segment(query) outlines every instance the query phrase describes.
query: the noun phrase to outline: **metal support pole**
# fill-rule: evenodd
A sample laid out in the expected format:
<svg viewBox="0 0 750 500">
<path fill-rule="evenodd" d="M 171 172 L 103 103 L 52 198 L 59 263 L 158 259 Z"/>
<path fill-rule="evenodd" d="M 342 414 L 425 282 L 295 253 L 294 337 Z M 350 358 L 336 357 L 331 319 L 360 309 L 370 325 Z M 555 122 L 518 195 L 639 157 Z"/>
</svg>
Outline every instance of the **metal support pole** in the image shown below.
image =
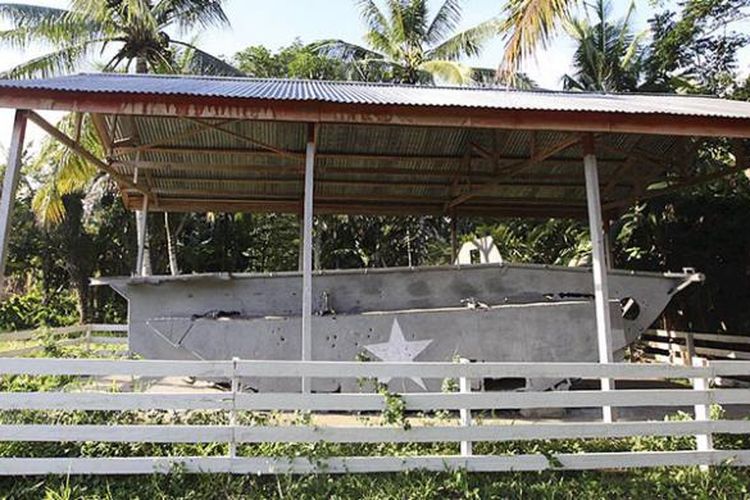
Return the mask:
<svg viewBox="0 0 750 500">
<path fill-rule="evenodd" d="M 301 273 L 304 268 L 304 218 L 301 214 L 299 217 L 298 215 L 299 233 L 299 248 L 298 265 L 298 269 Z"/>
<path fill-rule="evenodd" d="M 315 125 L 309 125 L 305 164 L 303 227 L 303 238 L 302 295 L 302 320 L 301 343 L 301 357 L 304 362 L 312 359 L 312 341 L 311 337 L 312 329 L 312 277 L 313 257 L 312 253 L 313 241 L 313 206 L 314 184 L 314 169 L 316 145 L 316 129 Z M 310 378 L 302 377 L 302 392 L 308 394 L 311 390 Z"/>
<path fill-rule="evenodd" d="M 592 248 L 592 261 L 598 346 L 599 359 L 600 363 L 613 363 L 613 358 L 611 336 L 611 323 L 609 307 L 609 292 L 604 239 L 605 237 L 602 219 L 597 162 L 594 152 L 593 136 L 587 135 L 584 141 L 584 164 L 586 184 L 589 226 Z M 612 422 L 612 409 L 608 406 L 602 406 L 603 421 Z M 601 389 L 606 392 L 613 388 L 612 379 L 604 378 L 601 381 Z"/>
<path fill-rule="evenodd" d="M 136 274 L 142 276 L 147 274 L 144 268 L 145 263 L 144 261 L 147 235 L 146 234 L 146 228 L 148 208 L 148 197 L 144 195 L 142 209 L 143 210 L 136 212 L 137 231 L 138 247 L 136 267 Z"/>
<path fill-rule="evenodd" d="M 4 291 L 5 271 L 8 254 L 8 240 L 17 187 L 20 175 L 27 120 L 27 112 L 23 110 L 16 110 L 7 164 L 2 187 L 2 194 L 0 198 L 0 297 Z"/>
</svg>

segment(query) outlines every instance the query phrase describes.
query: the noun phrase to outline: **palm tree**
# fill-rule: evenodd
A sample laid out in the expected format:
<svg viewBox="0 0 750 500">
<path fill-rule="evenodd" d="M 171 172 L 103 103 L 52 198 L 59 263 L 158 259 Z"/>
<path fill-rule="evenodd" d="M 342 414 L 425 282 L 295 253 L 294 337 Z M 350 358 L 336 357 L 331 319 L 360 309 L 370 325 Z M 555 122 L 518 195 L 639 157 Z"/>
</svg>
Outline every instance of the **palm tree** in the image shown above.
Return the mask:
<svg viewBox="0 0 750 500">
<path fill-rule="evenodd" d="M 385 10 L 378 6 L 374 0 L 358 0 L 359 11 L 367 26 L 366 47 L 339 40 L 323 40 L 311 45 L 320 53 L 348 62 L 356 71 L 355 78 L 385 80 L 403 83 L 432 83 L 437 79 L 456 84 L 465 84 L 473 81 L 474 70 L 458 62 L 462 57 L 471 57 L 479 54 L 484 43 L 498 33 L 499 22 L 494 18 L 461 33 L 454 33 L 462 16 L 462 0 L 444 0 L 434 16 L 430 18 L 427 0 L 385 0 Z"/>
<path fill-rule="evenodd" d="M 105 71 L 123 70 L 128 72 L 135 63 L 135 72 L 176 72 L 176 62 L 179 51 L 188 51 L 191 55 L 190 66 L 215 74 L 241 75 L 239 71 L 223 61 L 199 49 L 191 43 L 173 39 L 166 33 L 169 28 L 175 27 L 183 31 L 196 26 L 203 28 L 228 26 L 228 21 L 222 7 L 223 0 L 71 0 L 70 9 L 63 9 L 12 3 L 0 3 L 0 18 L 12 25 L 11 29 L 0 32 L 0 44 L 22 50 L 40 44 L 52 47 L 52 51 L 14 67 L 0 75 L 9 78 L 45 77 L 57 74 L 73 72 L 95 55 L 113 54 L 103 65 Z"/>
<path fill-rule="evenodd" d="M 643 51 L 640 43 L 646 32 L 635 35 L 631 28 L 631 18 L 635 4 L 631 5 L 625 17 L 621 20 L 614 22 L 609 20 L 611 13 L 611 4 L 609 0 L 598 0 L 593 4 L 587 4 L 585 17 L 571 20 L 567 26 L 568 33 L 577 43 L 573 64 L 576 73 L 562 77 L 565 90 L 597 91 L 605 92 L 638 90 Z M 592 24 L 590 16 L 592 10 L 596 23 Z"/>
<path fill-rule="evenodd" d="M 506 80 L 512 80 L 519 69 L 523 60 L 532 55 L 539 46 L 546 47 L 551 38 L 556 35 L 565 20 L 570 18 L 571 9 L 580 3 L 579 0 L 506 0 L 500 31 L 505 34 L 505 47 L 503 56 L 498 72 L 500 78 Z"/>
<path fill-rule="evenodd" d="M 192 27 L 228 26 L 228 21 L 222 7 L 222 0 L 73 0 L 69 10 L 20 4 L 0 3 L 0 18 L 11 23 L 12 28 L 0 33 L 0 44 L 23 50 L 36 43 L 53 47 L 51 52 L 23 63 L 1 74 L 6 78 L 43 77 L 75 71 L 94 55 L 113 54 L 101 65 L 104 71 L 129 71 L 134 66 L 136 73 L 195 73 L 227 75 L 243 75 L 239 70 L 196 47 L 194 43 L 171 39 L 166 30 L 172 26 L 185 31 Z M 50 142 L 43 147 L 37 160 L 37 168 L 45 170 L 44 182 L 35 194 L 34 207 L 40 221 L 47 224 L 59 224 L 65 216 L 65 195 L 88 191 L 92 197 L 92 187 L 106 186 L 105 182 L 97 181 L 97 170 L 55 142 Z M 63 120 L 61 127 L 79 135 L 91 152 L 99 149 L 88 117 L 78 118 L 70 115 Z M 170 236 L 168 250 L 173 273 L 177 273 L 173 242 Z M 144 259 L 146 271 L 150 271 L 150 258 L 147 253 Z M 148 238 L 145 233 L 138 238 Z"/>
</svg>

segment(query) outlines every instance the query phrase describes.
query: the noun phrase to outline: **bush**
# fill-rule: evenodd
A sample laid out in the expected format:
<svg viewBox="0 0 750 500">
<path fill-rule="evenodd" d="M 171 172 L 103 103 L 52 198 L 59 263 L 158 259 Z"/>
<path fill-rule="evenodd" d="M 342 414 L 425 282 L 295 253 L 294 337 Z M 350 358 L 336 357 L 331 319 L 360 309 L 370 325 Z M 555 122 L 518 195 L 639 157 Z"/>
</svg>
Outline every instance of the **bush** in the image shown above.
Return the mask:
<svg viewBox="0 0 750 500">
<path fill-rule="evenodd" d="M 46 295 L 38 287 L 34 287 L 22 294 L 13 294 L 4 299 L 0 305 L 0 331 L 9 331 L 29 329 L 45 326 L 55 327 L 75 324 L 78 320 L 77 303 L 72 293 L 66 290 Z"/>
</svg>

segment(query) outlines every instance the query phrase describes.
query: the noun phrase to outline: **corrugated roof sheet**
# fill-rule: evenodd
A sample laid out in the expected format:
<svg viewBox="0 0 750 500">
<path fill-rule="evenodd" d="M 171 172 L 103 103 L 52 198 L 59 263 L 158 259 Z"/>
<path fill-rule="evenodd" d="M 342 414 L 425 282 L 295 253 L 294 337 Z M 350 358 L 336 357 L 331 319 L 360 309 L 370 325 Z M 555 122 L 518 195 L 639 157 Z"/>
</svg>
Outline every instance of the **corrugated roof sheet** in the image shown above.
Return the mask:
<svg viewBox="0 0 750 500">
<path fill-rule="evenodd" d="M 494 88 L 438 87 L 370 83 L 187 76 L 163 76 L 102 73 L 98 74 L 82 74 L 35 80 L 0 80 L 0 89 L 30 89 L 84 93 L 123 93 L 130 94 L 233 98 L 242 100 L 311 101 L 346 104 L 406 106 L 482 108 L 504 110 L 568 111 L 638 114 L 665 114 L 706 117 L 750 119 L 750 103 L 698 96 L 623 94 L 606 94 L 541 91 L 518 91 Z"/>
</svg>

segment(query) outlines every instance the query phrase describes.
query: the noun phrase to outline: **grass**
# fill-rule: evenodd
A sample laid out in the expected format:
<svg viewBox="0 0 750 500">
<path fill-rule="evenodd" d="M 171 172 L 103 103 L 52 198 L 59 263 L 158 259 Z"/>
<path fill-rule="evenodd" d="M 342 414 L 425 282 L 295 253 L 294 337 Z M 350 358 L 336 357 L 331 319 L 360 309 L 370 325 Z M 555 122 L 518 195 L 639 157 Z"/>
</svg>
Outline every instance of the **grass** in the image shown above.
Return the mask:
<svg viewBox="0 0 750 500">
<path fill-rule="evenodd" d="M 666 499 L 708 498 L 715 499 L 750 498 L 750 469 L 722 467 L 703 474 L 696 468 L 665 468 L 622 471 L 515 473 L 470 473 L 463 471 L 444 473 L 413 472 L 400 474 L 241 476 L 200 474 L 187 474 L 177 470 L 168 475 L 112 477 L 58 476 L 18 478 L 0 478 L 0 499 L 96 499 L 225 498 L 229 499 L 284 498 L 294 499 L 321 498 L 395 499 L 516 498 L 573 499 L 578 500 L 599 498 Z M 4 442 L 0 445 L 0 457 L 63 457 L 225 455 L 228 451 L 226 443 L 198 444 L 99 443 L 46 443 Z M 221 411 L 170 412 L 166 411 L 133 412 L 77 411 L 0 411 L 0 423 L 117 424 L 227 424 L 228 414 Z M 546 456 L 562 453 L 617 451 L 659 451 L 694 448 L 694 437 L 665 438 L 642 437 L 610 440 L 598 439 L 492 443 L 475 443 L 475 454 L 507 454 L 540 453 Z M 238 455 L 321 458 L 330 456 L 444 454 L 455 454 L 458 448 L 457 443 L 351 444 L 314 443 L 286 444 L 264 443 L 238 446 Z M 71 377 L 36 377 L 14 376 L 0 378 L 0 391 L 34 391 L 75 390 L 89 382 Z M 250 412 L 239 412 L 239 423 L 247 425 L 309 423 L 311 416 Z M 58 347 L 47 342 L 38 356 L 78 357 L 93 356 L 92 352 L 81 346 Z M 726 449 L 750 448 L 750 436 L 716 436 L 716 447 Z M 409 420 L 394 403 L 381 419 L 369 418 L 371 426 L 383 420 L 390 425 L 404 426 Z M 452 416 L 443 413 L 432 416 L 434 420 L 444 422 Z M 685 419 L 690 417 L 680 413 L 671 418 Z"/>
<path fill-rule="evenodd" d="M 41 498 L 56 499 L 205 499 L 209 498 L 238 499 L 282 498 L 287 499 L 434 499 L 484 499 L 488 498 L 565 499 L 578 500 L 612 498 L 647 499 L 730 499 L 747 498 L 750 485 L 750 474 L 744 470 L 716 469 L 704 474 L 693 469 L 660 469 L 622 472 L 564 472 L 479 474 L 460 471 L 439 474 L 422 472 L 390 474 L 347 475 L 267 476 L 189 475 L 177 472 L 164 476 L 124 477 L 56 477 L 0 480 L 0 497 L 11 499 Z"/>
</svg>

